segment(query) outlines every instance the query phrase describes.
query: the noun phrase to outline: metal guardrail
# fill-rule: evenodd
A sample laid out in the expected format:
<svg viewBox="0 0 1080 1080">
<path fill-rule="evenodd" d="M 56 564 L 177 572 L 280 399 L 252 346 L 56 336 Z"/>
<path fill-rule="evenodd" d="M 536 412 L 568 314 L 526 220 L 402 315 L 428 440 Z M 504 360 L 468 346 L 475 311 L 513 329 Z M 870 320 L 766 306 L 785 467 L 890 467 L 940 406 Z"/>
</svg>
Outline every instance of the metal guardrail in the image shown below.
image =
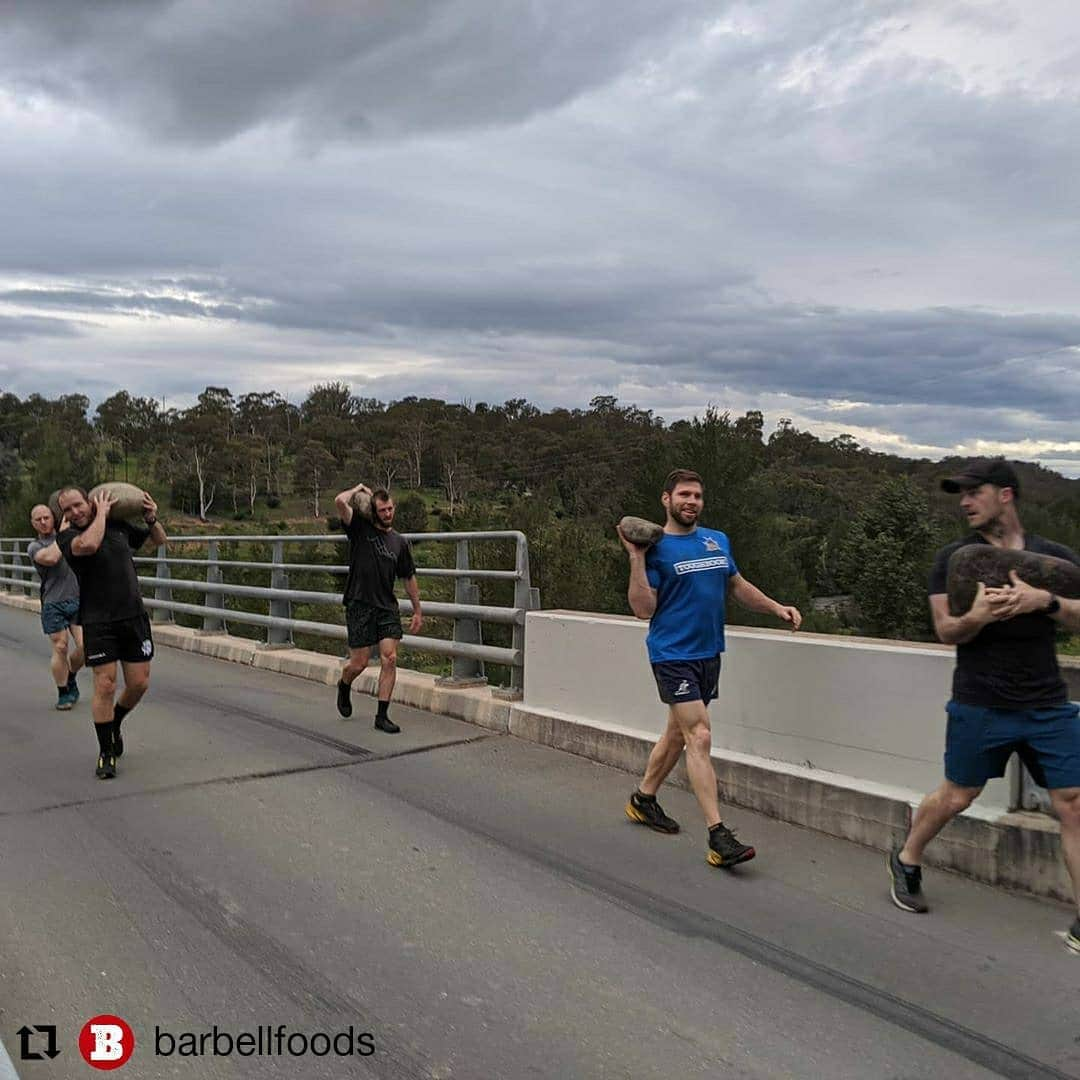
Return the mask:
<svg viewBox="0 0 1080 1080">
<path fill-rule="evenodd" d="M 137 567 L 154 566 L 153 573 L 140 575 L 145 604 L 155 622 L 172 622 L 175 613 L 202 618 L 202 631 L 228 633 L 228 623 L 265 627 L 267 646 L 292 646 L 294 631 L 342 640 L 348 635 L 344 625 L 292 618 L 293 603 L 342 605 L 342 593 L 291 588 L 290 573 L 325 573 L 333 579 L 348 572 L 348 566 L 285 561 L 285 545 L 346 544 L 343 535 L 230 535 L 173 537 L 152 556 L 134 556 Z M 520 531 L 404 533 L 410 541 L 455 543 L 455 568 L 417 566 L 417 577 L 450 578 L 455 582 L 454 602 L 421 600 L 425 616 L 454 619 L 452 639 L 404 635 L 402 646 L 452 657 L 451 685 L 469 685 L 485 682 L 485 661 L 510 667 L 512 692 L 523 689 L 525 612 L 539 607 L 539 592 L 530 586 L 527 539 Z M 30 537 L 0 539 L 0 584 L 13 592 L 22 589 L 28 597 L 38 592 L 37 574 L 24 553 Z M 515 553 L 513 569 L 473 569 L 470 564 L 470 544 L 513 540 Z M 480 580 L 513 582 L 514 596 L 511 608 L 479 603 Z M 271 562 L 219 558 L 221 544 L 271 544 Z M 270 571 L 269 588 L 226 582 L 224 571 L 237 569 Z M 510 648 L 483 643 L 483 623 L 513 627 Z M 267 601 L 267 614 L 226 608 L 226 597 Z M 177 545 L 205 545 L 206 558 L 172 556 L 168 553 Z M 206 567 L 203 580 L 173 577 L 170 568 L 176 566 Z M 173 589 L 201 593 L 202 603 L 188 603 L 173 599 Z M 402 598 L 398 603 L 402 613 L 411 614 L 411 602 Z"/>
</svg>

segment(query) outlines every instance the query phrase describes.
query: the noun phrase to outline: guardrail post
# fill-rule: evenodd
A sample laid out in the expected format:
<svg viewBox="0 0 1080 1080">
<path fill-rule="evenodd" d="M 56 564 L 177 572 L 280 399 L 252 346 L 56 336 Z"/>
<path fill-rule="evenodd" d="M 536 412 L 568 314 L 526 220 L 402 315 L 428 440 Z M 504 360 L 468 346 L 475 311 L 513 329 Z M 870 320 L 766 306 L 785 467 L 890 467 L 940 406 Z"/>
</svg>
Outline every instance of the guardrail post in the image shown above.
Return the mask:
<svg viewBox="0 0 1080 1080">
<path fill-rule="evenodd" d="M 6 555 L 13 555 L 18 546 L 18 540 L 12 540 L 12 551 L 8 552 L 6 546 L 7 540 L 0 538 L 0 563 L 7 563 Z M 4 583 L 0 583 L 5 591 L 13 594 L 15 590 L 15 585 Z M 9 574 L 7 567 L 4 567 L 2 576 L 7 577 Z M 10 573 L 13 577 L 15 572 L 11 569 Z"/>
<path fill-rule="evenodd" d="M 202 627 L 204 632 L 227 633 L 227 628 L 224 617 L 225 606 L 224 594 L 220 592 L 208 591 L 205 596 L 204 605 L 206 609 Z M 206 580 L 208 584 L 219 585 L 223 582 L 222 572 L 218 564 L 219 550 L 218 540 L 208 541 Z"/>
<path fill-rule="evenodd" d="M 167 579 L 171 578 L 167 557 L 167 549 L 165 545 L 159 545 L 156 550 L 157 564 L 156 562 L 155 576 L 160 579 Z M 155 586 L 155 600 L 171 605 L 173 601 L 171 585 L 165 584 Z M 173 623 L 174 619 L 172 611 L 167 608 L 155 608 L 151 615 L 152 621 L 158 623 Z"/>
<path fill-rule="evenodd" d="M 273 543 L 272 561 L 275 567 L 271 572 L 271 589 L 289 589 L 289 578 L 284 558 L 284 541 L 278 540 Z M 267 629 L 267 645 L 293 645 L 293 640 L 291 627 L 270 625 Z M 291 601 L 287 599 L 272 598 L 269 603 L 269 617 L 288 620 L 292 618 Z"/>
<path fill-rule="evenodd" d="M 460 688 L 485 685 L 487 681 L 483 661 L 471 658 L 453 657 L 450 677 L 437 679 L 437 685 L 450 688 Z M 476 619 L 455 615 L 453 626 L 453 642 L 482 645 L 481 623 Z M 480 601 L 480 588 L 470 577 L 455 577 L 455 603 L 477 605 Z M 463 539 L 456 542 L 456 570 L 466 570 L 470 569 L 469 540 Z"/>
<path fill-rule="evenodd" d="M 518 576 L 515 582 L 514 597 L 514 607 L 527 611 L 539 607 L 539 591 L 531 587 L 527 539 L 522 535 L 517 538 L 515 568 Z M 512 648 L 520 651 L 522 662 L 511 669 L 511 684 L 512 696 L 519 699 L 523 695 L 524 680 L 525 623 L 513 626 Z"/>
<path fill-rule="evenodd" d="M 28 571 L 24 571 L 23 566 L 24 557 L 20 549 L 18 541 L 16 539 L 13 543 L 13 562 L 15 567 L 14 576 L 24 582 L 22 586 L 25 596 L 32 597 L 34 593 L 33 584 L 31 578 L 24 576 L 28 573 L 33 575 L 33 569 L 31 565 Z"/>
<path fill-rule="evenodd" d="M 15 559 L 18 549 L 18 540 L 12 540 L 10 553 L 6 548 L 6 540 L 0 539 L 0 562 L 6 562 L 5 556 L 10 554 L 12 566 L 10 570 L 5 568 L 3 576 L 11 576 L 13 579 L 16 575 L 14 567 Z M 17 587 L 15 584 L 8 584 L 4 583 L 4 589 L 10 593 L 14 594 Z"/>
</svg>

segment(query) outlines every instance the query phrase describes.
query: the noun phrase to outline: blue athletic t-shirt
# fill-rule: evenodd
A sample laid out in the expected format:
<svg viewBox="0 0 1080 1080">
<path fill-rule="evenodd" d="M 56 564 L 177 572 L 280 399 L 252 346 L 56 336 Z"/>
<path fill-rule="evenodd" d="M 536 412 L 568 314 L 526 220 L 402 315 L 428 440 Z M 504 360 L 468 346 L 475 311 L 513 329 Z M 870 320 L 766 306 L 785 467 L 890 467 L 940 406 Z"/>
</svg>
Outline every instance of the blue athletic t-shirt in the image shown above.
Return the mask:
<svg viewBox="0 0 1080 1080">
<path fill-rule="evenodd" d="M 738 573 L 727 536 L 719 531 L 698 527 L 694 532 L 683 535 L 665 534 L 646 554 L 646 573 L 650 585 L 657 590 L 657 608 L 650 621 L 647 645 L 650 662 L 709 659 L 725 650 L 724 628 L 727 587 L 731 577 Z"/>
</svg>

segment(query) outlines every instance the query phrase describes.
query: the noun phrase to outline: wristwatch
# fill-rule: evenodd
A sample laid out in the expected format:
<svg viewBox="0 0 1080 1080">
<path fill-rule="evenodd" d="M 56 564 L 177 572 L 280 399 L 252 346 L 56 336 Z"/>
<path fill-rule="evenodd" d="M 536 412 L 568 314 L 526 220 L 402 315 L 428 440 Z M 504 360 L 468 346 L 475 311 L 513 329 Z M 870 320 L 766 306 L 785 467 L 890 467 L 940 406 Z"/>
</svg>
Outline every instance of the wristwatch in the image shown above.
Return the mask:
<svg viewBox="0 0 1080 1080">
<path fill-rule="evenodd" d="M 149 528 L 153 528 L 157 524 L 157 520 L 158 520 L 156 516 L 152 516 L 149 518 L 145 518 L 144 521 L 145 525 Z"/>
<path fill-rule="evenodd" d="M 1047 606 L 1042 610 L 1042 614 L 1051 616 L 1057 613 L 1060 609 L 1060 601 L 1058 597 L 1054 595 L 1051 595 L 1051 599 Z"/>
</svg>

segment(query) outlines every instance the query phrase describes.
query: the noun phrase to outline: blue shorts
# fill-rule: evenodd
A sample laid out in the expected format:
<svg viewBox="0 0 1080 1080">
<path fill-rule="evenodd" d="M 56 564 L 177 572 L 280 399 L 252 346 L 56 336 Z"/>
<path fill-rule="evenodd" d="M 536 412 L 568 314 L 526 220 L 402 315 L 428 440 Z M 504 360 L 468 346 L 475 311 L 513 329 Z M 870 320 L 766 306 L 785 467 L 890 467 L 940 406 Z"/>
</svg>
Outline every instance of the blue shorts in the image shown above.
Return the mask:
<svg viewBox="0 0 1080 1080">
<path fill-rule="evenodd" d="M 987 780 L 1004 775 L 1008 758 L 1015 751 L 1040 785 L 1052 789 L 1080 787 L 1080 708 L 1075 702 L 1022 710 L 1011 710 L 950 702 L 946 707 L 948 719 L 946 736 L 945 775 L 952 783 L 965 787 L 981 787 Z"/>
<path fill-rule="evenodd" d="M 64 601 L 43 603 L 41 609 L 41 622 L 44 633 L 50 635 L 67 629 L 73 625 L 79 625 L 79 599 L 73 599 Z"/>
<path fill-rule="evenodd" d="M 688 661 L 665 661 L 651 664 L 661 701 L 669 705 L 700 700 L 707 705 L 718 696 L 718 683 L 722 658 L 718 655 L 712 658 Z"/>
</svg>

